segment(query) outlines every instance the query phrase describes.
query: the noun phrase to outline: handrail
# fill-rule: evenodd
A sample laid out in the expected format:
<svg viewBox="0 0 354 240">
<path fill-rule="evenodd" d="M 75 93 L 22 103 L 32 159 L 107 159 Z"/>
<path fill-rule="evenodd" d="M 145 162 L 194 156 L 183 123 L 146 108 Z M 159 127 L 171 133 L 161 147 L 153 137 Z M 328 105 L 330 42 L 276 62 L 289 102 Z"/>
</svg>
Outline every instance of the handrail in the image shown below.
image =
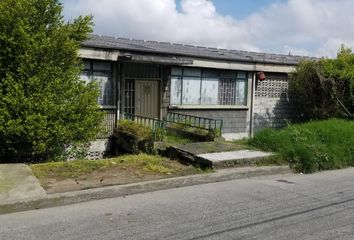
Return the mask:
<svg viewBox="0 0 354 240">
<path fill-rule="evenodd" d="M 124 113 L 124 118 L 128 120 L 131 120 L 148 127 L 151 128 L 151 129 L 153 133 L 153 139 L 156 140 L 163 140 L 165 129 L 166 129 L 165 122 L 158 119 L 153 118 L 149 117 L 142 116 L 129 113 Z"/>
<path fill-rule="evenodd" d="M 177 113 L 173 112 L 169 112 L 164 119 L 165 122 L 177 123 L 180 124 L 197 128 L 209 130 L 207 131 L 213 131 L 221 136 L 223 124 L 223 120 L 208 118 Z"/>
</svg>

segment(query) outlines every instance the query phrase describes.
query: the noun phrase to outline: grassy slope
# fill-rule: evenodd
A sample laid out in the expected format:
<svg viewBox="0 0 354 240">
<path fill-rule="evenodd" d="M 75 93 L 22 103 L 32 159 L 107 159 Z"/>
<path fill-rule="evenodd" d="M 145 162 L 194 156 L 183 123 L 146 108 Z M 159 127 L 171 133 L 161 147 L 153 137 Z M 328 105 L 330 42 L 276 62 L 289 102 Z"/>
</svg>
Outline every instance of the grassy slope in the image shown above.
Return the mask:
<svg viewBox="0 0 354 240">
<path fill-rule="evenodd" d="M 268 151 L 274 151 L 280 153 L 284 159 L 288 161 L 293 168 L 299 172 L 308 173 L 325 170 L 354 166 L 354 122 L 342 120 L 333 119 L 324 121 L 316 121 L 303 124 L 293 125 L 281 130 L 266 129 L 257 133 L 248 143 L 253 146 Z"/>
</svg>

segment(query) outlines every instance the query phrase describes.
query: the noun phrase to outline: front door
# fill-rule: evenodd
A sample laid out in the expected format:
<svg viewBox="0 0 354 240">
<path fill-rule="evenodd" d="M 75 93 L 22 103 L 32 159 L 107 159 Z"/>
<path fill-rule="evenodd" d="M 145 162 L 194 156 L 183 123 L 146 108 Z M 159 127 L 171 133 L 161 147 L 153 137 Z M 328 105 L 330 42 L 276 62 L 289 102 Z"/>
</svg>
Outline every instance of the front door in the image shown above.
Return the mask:
<svg viewBox="0 0 354 240">
<path fill-rule="evenodd" d="M 159 118 L 159 90 L 158 92 L 159 81 L 152 81 L 136 80 L 135 83 L 135 114 L 138 115 L 146 117 L 155 118 Z"/>
</svg>

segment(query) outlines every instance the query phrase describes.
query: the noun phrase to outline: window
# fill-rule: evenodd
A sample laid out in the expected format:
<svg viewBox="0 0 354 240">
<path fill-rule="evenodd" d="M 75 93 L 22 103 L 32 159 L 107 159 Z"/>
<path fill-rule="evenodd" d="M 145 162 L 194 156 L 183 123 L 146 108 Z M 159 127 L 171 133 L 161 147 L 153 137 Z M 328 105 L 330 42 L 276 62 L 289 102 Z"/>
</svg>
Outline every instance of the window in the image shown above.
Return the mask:
<svg viewBox="0 0 354 240">
<path fill-rule="evenodd" d="M 210 69 L 192 68 L 173 67 L 171 71 L 171 99 L 170 101 L 171 105 L 230 105 L 243 106 L 247 105 L 247 86 L 248 80 L 246 72 L 231 71 Z"/>
<path fill-rule="evenodd" d="M 111 106 L 115 105 L 114 98 L 114 90 L 112 72 L 112 64 L 109 62 L 90 61 L 86 60 L 84 62 L 84 70 L 81 72 L 80 79 L 86 82 L 97 82 L 100 92 L 99 96 L 97 100 L 100 105 L 105 106 Z"/>
</svg>

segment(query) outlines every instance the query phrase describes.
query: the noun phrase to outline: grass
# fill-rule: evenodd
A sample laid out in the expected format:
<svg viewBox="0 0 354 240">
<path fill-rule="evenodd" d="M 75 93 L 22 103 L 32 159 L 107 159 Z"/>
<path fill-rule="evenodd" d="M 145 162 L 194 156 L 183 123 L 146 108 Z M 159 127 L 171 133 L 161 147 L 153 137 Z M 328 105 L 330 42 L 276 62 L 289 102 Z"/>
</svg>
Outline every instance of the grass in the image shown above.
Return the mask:
<svg viewBox="0 0 354 240">
<path fill-rule="evenodd" d="M 191 139 L 187 137 L 182 136 L 174 134 L 169 134 L 167 133 L 164 138 L 164 141 L 166 144 L 175 145 L 185 144 L 193 142 L 193 139 Z"/>
<path fill-rule="evenodd" d="M 124 170 L 129 168 L 142 174 L 173 174 L 183 170 L 175 166 L 177 165 L 172 161 L 166 158 L 155 155 L 140 154 L 138 155 L 126 155 L 115 158 L 100 160 L 77 160 L 66 162 L 54 162 L 35 164 L 29 165 L 36 177 L 41 178 L 55 178 L 57 179 L 74 178 L 97 171 L 102 171 L 114 168 Z M 202 172 L 202 169 L 195 169 L 194 173 Z"/>
<path fill-rule="evenodd" d="M 152 138 L 152 130 L 148 127 L 130 120 L 121 120 L 118 125 L 118 129 L 121 131 L 127 132 L 133 135 L 138 137 L 140 139 L 148 139 Z"/>
<path fill-rule="evenodd" d="M 310 173 L 323 170 L 337 169 L 352 166 L 354 166 L 354 122 L 344 120 L 332 119 L 324 121 L 315 121 L 303 124 L 292 125 L 282 130 L 266 129 L 256 133 L 254 137 L 247 142 L 250 145 L 266 151 L 271 151 L 279 153 L 282 158 L 288 162 L 290 166 L 298 172 L 306 173 Z"/>
</svg>

